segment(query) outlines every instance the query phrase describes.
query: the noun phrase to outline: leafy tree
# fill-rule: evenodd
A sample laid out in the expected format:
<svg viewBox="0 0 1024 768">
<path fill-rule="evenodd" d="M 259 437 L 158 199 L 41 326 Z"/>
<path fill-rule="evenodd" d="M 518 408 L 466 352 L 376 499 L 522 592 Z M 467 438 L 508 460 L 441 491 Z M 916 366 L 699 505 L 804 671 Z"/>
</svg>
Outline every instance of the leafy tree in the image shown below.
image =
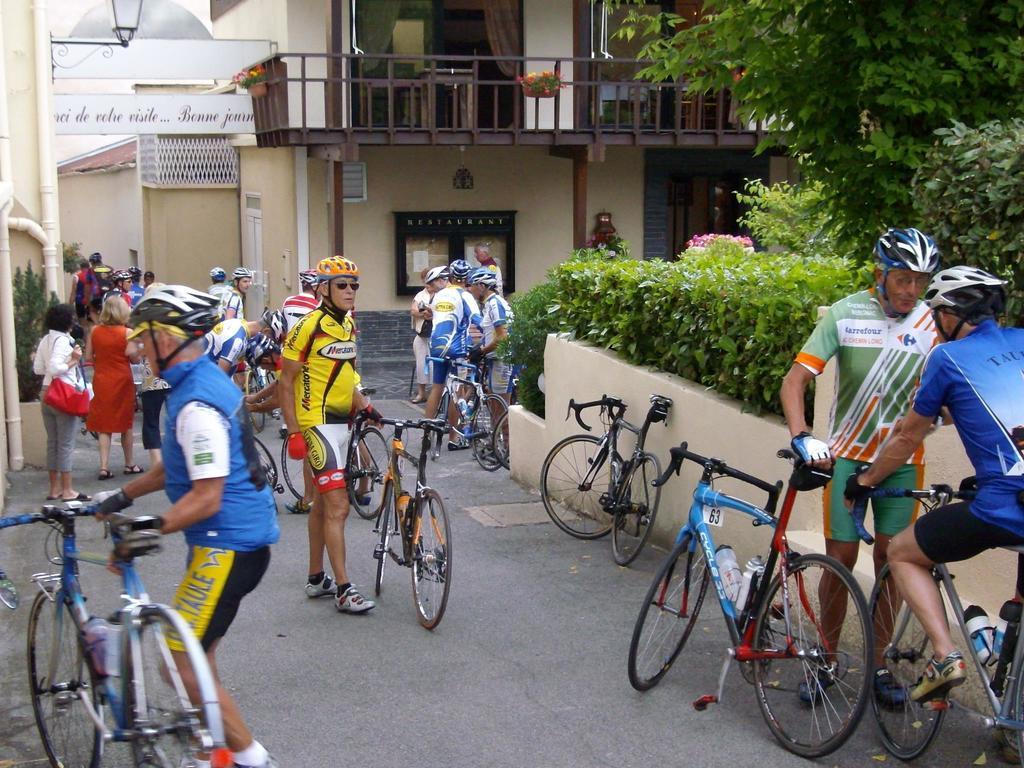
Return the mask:
<svg viewBox="0 0 1024 768">
<path fill-rule="evenodd" d="M 820 183 L 807 182 L 796 185 L 782 182 L 769 186 L 759 179 L 747 181 L 744 191 L 736 193 L 737 200 L 748 209 L 739 220 L 748 229 L 760 246 L 770 249 L 788 251 L 801 256 L 852 256 L 856 254 L 847 253 L 829 232 L 830 218 Z"/>
<path fill-rule="evenodd" d="M 924 224 L 936 238 L 948 264 L 965 263 L 980 267 L 1010 281 L 1008 315 L 1017 326 L 1024 323 L 1024 174 L 1024 119 L 1015 119 L 1007 122 L 991 122 L 974 129 L 956 122 L 951 128 L 937 131 L 941 141 L 928 152 L 914 179 L 914 198 Z"/>
<path fill-rule="evenodd" d="M 47 301 L 44 275 L 34 271 L 30 263 L 24 273 L 20 267 L 16 268 L 13 283 L 13 295 L 14 311 L 18 326 L 15 342 L 16 352 L 16 362 L 20 402 L 27 402 L 37 399 L 41 388 L 41 379 L 33 373 L 33 362 L 36 346 L 44 333 L 43 320 L 48 307 L 59 302 L 54 293 Z"/>
<path fill-rule="evenodd" d="M 78 272 L 79 268 L 79 263 L 82 259 L 81 252 L 81 242 L 76 242 L 68 243 L 63 241 L 62 244 L 63 271 L 68 274 L 74 274 Z"/>
<path fill-rule="evenodd" d="M 915 223 L 911 179 L 934 141 L 934 132 L 957 120 L 973 125 L 1021 114 L 1024 109 L 1024 0 L 915 2 L 884 0 L 706 0 L 704 19 L 688 29 L 674 13 L 645 18 L 632 9 L 619 35 L 648 37 L 641 55 L 653 61 L 639 76 L 656 81 L 685 78 L 694 92 L 730 87 L 738 101 L 741 117 L 764 120 L 774 132 L 763 148 L 777 141 L 800 160 L 804 176 L 820 183 L 837 232 L 865 255 L 883 227 Z M 611 0 L 626 6 L 631 0 Z"/>
</svg>

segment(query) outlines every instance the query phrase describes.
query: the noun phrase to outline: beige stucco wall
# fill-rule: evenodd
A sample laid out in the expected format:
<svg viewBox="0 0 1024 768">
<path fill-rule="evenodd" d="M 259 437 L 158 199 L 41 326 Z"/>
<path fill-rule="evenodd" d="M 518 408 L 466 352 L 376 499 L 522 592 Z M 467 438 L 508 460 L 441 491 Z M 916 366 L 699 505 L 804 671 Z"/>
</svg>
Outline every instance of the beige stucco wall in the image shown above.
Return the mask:
<svg viewBox="0 0 1024 768">
<path fill-rule="evenodd" d="M 148 268 L 144 253 L 142 231 L 142 194 L 136 167 L 114 171 L 60 176 L 58 180 L 63 240 L 68 243 L 80 242 L 83 257 L 95 251 L 102 252 L 106 263 L 114 267 L 130 266 L 129 249 L 139 251 L 139 266 L 144 269 Z M 103 201 L 103 205 L 97 205 L 96 201 Z"/>
<path fill-rule="evenodd" d="M 527 71 L 538 71 L 555 69 L 555 57 L 573 58 L 573 15 L 571 3 L 554 3 L 547 0 L 523 0 L 523 13 L 524 57 L 553 57 L 551 58 L 527 62 Z M 537 127 L 548 130 L 554 126 L 555 100 L 550 98 L 539 99 L 525 98 L 526 128 Z M 572 128 L 573 87 L 561 89 L 559 100 L 559 125 L 563 128 Z M 574 72 L 572 61 L 561 61 L 560 72 L 563 80 L 572 81 Z"/>
<path fill-rule="evenodd" d="M 365 309 L 404 309 L 408 299 L 395 296 L 394 211 L 437 210 L 516 210 L 516 285 L 520 292 L 543 280 L 548 268 L 566 257 L 572 248 L 572 161 L 551 156 L 545 148 L 466 148 L 463 160 L 475 178 L 472 191 L 452 189 L 451 178 L 460 161 L 457 148 L 361 148 L 360 160 L 367 163 L 368 201 L 344 204 L 345 254 L 356 261 L 366 276 L 358 304 Z M 588 229 L 593 227 L 594 217 L 599 210 L 610 210 L 619 233 L 637 246 L 642 242 L 642 150 L 625 148 L 609 148 L 606 161 L 590 165 L 588 189 Z M 325 183 L 319 173 L 310 173 L 310 217 L 321 207 L 315 196 Z M 320 238 L 319 227 L 311 221 L 311 245 Z M 416 168 L 415 178 L 410 176 L 410 168 Z"/>
<path fill-rule="evenodd" d="M 246 194 L 260 194 L 262 215 L 262 246 L 263 266 L 267 273 L 268 292 L 266 299 L 269 306 L 279 306 L 294 287 L 298 269 L 296 223 L 294 154 L 291 148 L 263 149 L 253 147 L 240 149 L 240 200 L 244 200 Z M 233 226 L 239 231 L 244 210 L 239 210 L 236 203 Z M 252 315 L 256 309 L 247 306 L 247 314 Z"/>
<path fill-rule="evenodd" d="M 327 185 L 329 170 L 329 162 L 310 158 L 307 162 L 307 192 L 309 224 L 309 263 L 311 268 L 315 267 L 318 260 L 331 254 L 330 213 Z M 360 204 L 353 204 L 345 207 L 347 211 L 354 206 L 357 211 Z"/>
<path fill-rule="evenodd" d="M 604 392 L 621 397 L 630 407 L 626 418 L 640 424 L 647 410 L 650 393 L 670 396 L 675 402 L 667 424 L 651 427 L 646 448 L 667 464 L 669 448 L 686 440 L 693 452 L 722 458 L 737 468 L 770 481 L 787 479 L 789 465 L 774 456 L 777 450 L 789 444 L 789 433 L 779 417 L 758 417 L 742 411 L 740 404 L 673 375 L 631 366 L 608 351 L 550 336 L 545 350 L 546 421 L 515 407 L 510 418 L 512 476 L 526 487 L 538 487 L 541 466 L 550 447 L 562 437 L 580 432 L 574 421 L 565 421 L 565 407 L 571 397 L 579 401 L 599 398 Z M 965 605 L 974 601 L 996 616 L 1003 601 L 1013 594 L 1016 574 L 1015 554 L 1000 550 L 950 567 Z M 674 478 L 664 487 L 653 537 L 658 544 L 667 545 L 684 520 L 699 473 L 695 465 L 687 462 L 680 478 Z M 940 428 L 927 440 L 928 462 L 925 483 L 955 483 L 972 472 L 953 427 Z M 799 495 L 787 533 L 792 547 L 799 551 L 823 551 L 820 491 Z M 747 517 L 729 512 L 718 538 L 733 545 L 741 562 L 767 546 L 769 530 L 752 527 Z M 832 393 L 830 370 L 826 369 L 816 393 L 816 431 L 822 434 Z M 715 487 L 759 503 L 766 496 L 730 480 L 718 481 Z M 869 549 L 863 544 L 856 574 L 867 592 L 873 580 Z"/>
<path fill-rule="evenodd" d="M 229 270 L 240 263 L 241 250 L 237 191 L 233 188 L 193 189 L 165 189 L 144 187 L 142 195 L 144 236 L 148 267 L 154 271 L 158 282 L 179 283 L 205 289 L 209 284 L 209 269 L 216 264 Z"/>
</svg>

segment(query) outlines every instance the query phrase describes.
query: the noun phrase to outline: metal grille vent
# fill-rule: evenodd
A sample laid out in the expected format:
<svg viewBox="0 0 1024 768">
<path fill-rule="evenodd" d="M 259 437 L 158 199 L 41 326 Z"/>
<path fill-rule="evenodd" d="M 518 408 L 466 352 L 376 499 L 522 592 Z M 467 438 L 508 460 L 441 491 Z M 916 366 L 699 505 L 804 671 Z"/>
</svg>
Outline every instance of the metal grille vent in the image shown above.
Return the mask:
<svg viewBox="0 0 1024 768">
<path fill-rule="evenodd" d="M 142 183 L 151 186 L 237 186 L 239 178 L 237 150 L 228 143 L 227 137 L 206 137 L 139 135 L 139 160 Z"/>
</svg>

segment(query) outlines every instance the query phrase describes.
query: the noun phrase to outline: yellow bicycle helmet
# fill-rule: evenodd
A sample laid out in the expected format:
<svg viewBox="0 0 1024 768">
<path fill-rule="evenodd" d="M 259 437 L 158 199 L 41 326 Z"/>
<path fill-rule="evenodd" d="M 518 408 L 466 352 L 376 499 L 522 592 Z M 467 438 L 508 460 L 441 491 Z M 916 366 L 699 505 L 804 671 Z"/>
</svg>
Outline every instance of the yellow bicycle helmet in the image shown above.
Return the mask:
<svg viewBox="0 0 1024 768">
<path fill-rule="evenodd" d="M 345 277 L 358 282 L 359 278 L 359 268 L 354 262 L 339 255 L 323 259 L 319 262 L 316 269 L 318 282 L 324 282 Z"/>
</svg>

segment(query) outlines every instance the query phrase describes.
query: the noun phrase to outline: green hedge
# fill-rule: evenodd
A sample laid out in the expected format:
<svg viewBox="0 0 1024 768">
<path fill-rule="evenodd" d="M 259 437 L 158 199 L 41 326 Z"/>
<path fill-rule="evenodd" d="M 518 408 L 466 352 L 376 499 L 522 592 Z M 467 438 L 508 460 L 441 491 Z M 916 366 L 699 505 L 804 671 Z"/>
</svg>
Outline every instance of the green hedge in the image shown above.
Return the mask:
<svg viewBox="0 0 1024 768">
<path fill-rule="evenodd" d="M 762 253 L 747 255 L 738 247 L 713 247 L 704 252 L 685 252 L 677 262 L 585 259 L 570 260 L 552 269 L 553 301 L 548 313 L 557 317 L 562 330 L 572 331 L 577 338 L 616 351 L 633 364 L 658 367 L 740 400 L 752 411 L 781 412 L 778 400 L 779 386 L 795 355 L 814 327 L 818 308 L 871 284 L 870 271 L 845 259 L 804 257 Z M 516 333 L 523 316 L 517 314 Z"/>
</svg>

